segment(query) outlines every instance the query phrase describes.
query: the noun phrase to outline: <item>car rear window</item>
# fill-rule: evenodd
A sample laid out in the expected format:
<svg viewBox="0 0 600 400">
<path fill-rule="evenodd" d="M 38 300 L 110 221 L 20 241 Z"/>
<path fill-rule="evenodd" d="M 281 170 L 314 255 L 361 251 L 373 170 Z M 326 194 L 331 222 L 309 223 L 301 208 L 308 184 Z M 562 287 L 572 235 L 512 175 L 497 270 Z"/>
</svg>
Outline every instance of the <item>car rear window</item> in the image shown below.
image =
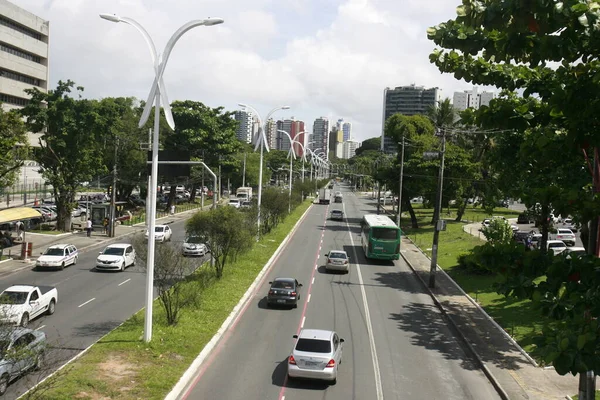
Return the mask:
<svg viewBox="0 0 600 400">
<path fill-rule="evenodd" d="M 331 345 L 330 341 L 317 339 L 300 338 L 296 345 L 296 350 L 298 351 L 318 353 L 331 353 Z"/>
<path fill-rule="evenodd" d="M 293 288 L 293 284 L 291 282 L 279 281 L 274 281 L 272 285 L 271 286 L 272 288 L 285 289 L 291 289 Z"/>
<path fill-rule="evenodd" d="M 559 229 L 558 232 L 560 234 L 571 234 L 572 232 L 570 230 L 564 229 Z"/>
<path fill-rule="evenodd" d="M 329 258 L 342 259 L 344 259 L 348 257 L 343 253 L 336 253 L 332 252 L 329 254 Z"/>
<path fill-rule="evenodd" d="M 560 247 L 564 247 L 567 246 L 563 243 L 549 243 L 548 246 L 550 248 Z"/>
</svg>

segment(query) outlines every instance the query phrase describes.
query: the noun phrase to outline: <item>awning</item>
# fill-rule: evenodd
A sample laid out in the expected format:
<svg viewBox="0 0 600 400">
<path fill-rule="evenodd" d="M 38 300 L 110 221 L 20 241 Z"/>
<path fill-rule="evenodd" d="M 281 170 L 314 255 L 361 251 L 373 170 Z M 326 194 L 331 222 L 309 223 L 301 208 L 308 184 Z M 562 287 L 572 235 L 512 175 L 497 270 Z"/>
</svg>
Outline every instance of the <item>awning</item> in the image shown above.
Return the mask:
<svg viewBox="0 0 600 400">
<path fill-rule="evenodd" d="M 1 224 L 34 218 L 41 218 L 41 213 L 33 208 L 27 207 L 17 207 L 8 209 L 0 210 L 0 224 Z"/>
</svg>

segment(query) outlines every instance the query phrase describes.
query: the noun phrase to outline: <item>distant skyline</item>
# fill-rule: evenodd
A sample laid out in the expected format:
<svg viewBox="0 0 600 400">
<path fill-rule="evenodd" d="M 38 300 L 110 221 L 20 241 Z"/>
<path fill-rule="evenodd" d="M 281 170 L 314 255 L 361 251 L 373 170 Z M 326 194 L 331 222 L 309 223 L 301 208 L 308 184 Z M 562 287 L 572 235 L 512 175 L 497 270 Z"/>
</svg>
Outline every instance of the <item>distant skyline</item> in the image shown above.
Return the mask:
<svg viewBox="0 0 600 400">
<path fill-rule="evenodd" d="M 333 124 L 340 118 L 352 123 L 352 136 L 359 141 L 380 135 L 383 88 L 414 84 L 442 89 L 442 98 L 452 98 L 454 92 L 472 89 L 471 85 L 448 74 L 442 74 L 427 59 L 435 45 L 426 38 L 426 28 L 456 18 L 456 8 L 462 1 L 430 0 L 425 8 L 422 1 L 387 2 L 376 0 L 292 0 L 281 2 L 266 0 L 223 0 L 216 2 L 140 0 L 107 0 L 100 2 L 65 0 L 13 0 L 15 4 L 50 22 L 50 88 L 55 88 L 58 80 L 70 79 L 85 88 L 85 96 L 92 98 L 131 96 L 146 100 L 154 75 L 149 53 L 143 38 L 133 27 L 99 19 L 99 13 L 113 13 L 135 19 L 147 29 L 160 53 L 173 32 L 187 21 L 211 16 L 224 18 L 225 24 L 212 27 L 198 27 L 185 34 L 173 49 L 163 78 L 171 101 L 188 100 L 200 101 L 211 107 L 223 106 L 228 111 L 238 111 L 238 102 L 255 106 L 263 119 L 271 108 L 288 104 L 291 110 L 275 113 L 275 119 L 298 118 L 311 126 L 315 119 L 325 115 Z"/>
</svg>

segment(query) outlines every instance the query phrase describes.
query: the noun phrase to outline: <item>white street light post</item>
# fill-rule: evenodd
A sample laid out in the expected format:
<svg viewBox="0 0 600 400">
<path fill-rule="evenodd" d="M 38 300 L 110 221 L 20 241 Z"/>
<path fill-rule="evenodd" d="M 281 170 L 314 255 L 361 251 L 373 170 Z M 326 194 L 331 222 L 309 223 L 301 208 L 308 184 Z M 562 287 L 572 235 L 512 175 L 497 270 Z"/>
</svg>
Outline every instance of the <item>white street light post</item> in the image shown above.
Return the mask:
<svg viewBox="0 0 600 400">
<path fill-rule="evenodd" d="M 261 213 L 262 191 L 264 148 L 266 147 L 268 153 L 269 150 L 267 141 L 263 126 L 262 119 L 256 109 L 251 106 L 242 103 L 238 103 L 238 106 L 249 109 L 256 115 L 259 122 L 259 131 L 256 138 L 255 151 L 260 147 L 259 179 L 258 188 L 258 197 L 257 201 L 258 205 L 257 216 L 257 235 L 256 240 L 258 241 L 260 237 Z M 282 110 L 286 110 L 290 108 L 289 106 L 281 106 L 273 109 L 268 113 L 265 120 L 265 125 L 269 120 L 270 116 L 277 111 Z"/>
<path fill-rule="evenodd" d="M 148 220 L 148 253 L 147 262 L 145 315 L 144 334 L 144 341 L 149 342 L 152 337 L 152 325 L 154 290 L 154 266 L 155 244 L 154 234 L 156 223 L 156 195 L 155 191 L 158 184 L 159 125 L 160 119 L 161 99 L 164 103 L 164 110 L 168 125 L 172 128 L 175 126 L 162 76 L 172 49 L 181 36 L 194 27 L 218 25 L 225 21 L 220 18 L 212 18 L 190 21 L 179 28 L 170 38 L 162 54 L 158 55 L 154 43 L 146 30 L 138 23 L 132 19 L 109 14 L 100 14 L 100 17 L 112 22 L 123 22 L 136 28 L 143 36 L 150 49 L 155 73 L 155 78 L 152 86 L 142 115 L 139 122 L 139 128 L 143 127 L 148 120 L 154 101 L 154 127 L 152 139 L 152 148 L 151 185 L 148 190 L 153 191 L 150 196 L 147 215 Z"/>
<path fill-rule="evenodd" d="M 282 133 L 286 135 L 286 136 L 289 140 L 290 144 L 290 149 L 288 153 L 288 157 L 290 158 L 289 175 L 288 192 L 288 214 L 291 213 L 291 200 L 292 182 L 293 176 L 292 178 L 293 159 L 295 159 L 295 152 L 293 148 L 294 141 L 292 139 L 288 132 L 287 132 L 283 130 L 277 130 L 277 131 Z"/>
<path fill-rule="evenodd" d="M 306 153 L 305 146 L 304 146 L 299 142 L 296 140 L 295 140 L 291 143 L 298 144 L 302 149 L 302 172 L 301 179 L 303 183 L 304 181 L 304 177 L 305 167 L 304 169 L 306 158 Z"/>
</svg>

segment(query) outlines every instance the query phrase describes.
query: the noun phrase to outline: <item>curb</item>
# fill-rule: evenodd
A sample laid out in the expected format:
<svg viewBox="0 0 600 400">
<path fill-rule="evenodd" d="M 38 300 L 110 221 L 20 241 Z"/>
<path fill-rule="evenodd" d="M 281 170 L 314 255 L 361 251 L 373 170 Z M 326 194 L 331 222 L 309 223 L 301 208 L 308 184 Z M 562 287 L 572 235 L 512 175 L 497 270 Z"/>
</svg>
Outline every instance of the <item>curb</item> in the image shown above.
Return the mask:
<svg viewBox="0 0 600 400">
<path fill-rule="evenodd" d="M 252 294 L 272 265 L 286 246 L 290 239 L 296 231 L 299 225 L 301 224 L 312 208 L 314 203 L 312 203 L 306 210 L 283 240 L 249 287 L 240 300 L 215 334 L 188 368 L 173 388 L 163 400 L 175 400 L 184 392 L 198 370 L 220 341 L 225 333 L 240 316 L 247 303 L 251 300 Z"/>
<path fill-rule="evenodd" d="M 437 266 L 438 270 L 442 272 L 467 299 L 504 335 L 519 351 L 533 366 L 538 367 L 540 366 L 501 326 L 470 296 L 441 268 Z M 421 250 L 409 237 L 405 236 L 425 257 L 430 260 L 430 257 Z"/>
<path fill-rule="evenodd" d="M 482 370 L 499 395 L 504 400 L 510 400 L 510 398 L 503 388 L 476 351 L 463 334 L 453 319 L 447 312 L 435 295 L 429 288 L 427 284 L 423 280 L 412 265 L 402 253 L 400 253 L 403 259 L 407 264 L 426 290 L 434 302 L 434 303 L 440 310 L 442 314 L 450 323 L 453 329 L 472 354 Z M 442 268 L 437 267 L 438 271 Z"/>
</svg>

